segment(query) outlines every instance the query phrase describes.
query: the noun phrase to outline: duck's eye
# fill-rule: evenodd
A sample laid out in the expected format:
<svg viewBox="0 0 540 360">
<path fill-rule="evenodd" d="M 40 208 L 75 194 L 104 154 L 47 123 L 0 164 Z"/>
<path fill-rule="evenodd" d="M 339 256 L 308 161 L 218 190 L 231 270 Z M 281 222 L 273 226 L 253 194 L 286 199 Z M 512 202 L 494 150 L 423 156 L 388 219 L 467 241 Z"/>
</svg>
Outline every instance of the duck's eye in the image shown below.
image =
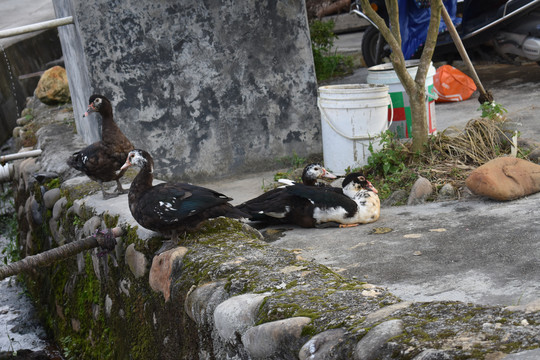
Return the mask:
<svg viewBox="0 0 540 360">
<path fill-rule="evenodd" d="M 314 167 L 315 172 L 316 171 L 319 171 L 321 169 L 318 167 Z"/>
</svg>

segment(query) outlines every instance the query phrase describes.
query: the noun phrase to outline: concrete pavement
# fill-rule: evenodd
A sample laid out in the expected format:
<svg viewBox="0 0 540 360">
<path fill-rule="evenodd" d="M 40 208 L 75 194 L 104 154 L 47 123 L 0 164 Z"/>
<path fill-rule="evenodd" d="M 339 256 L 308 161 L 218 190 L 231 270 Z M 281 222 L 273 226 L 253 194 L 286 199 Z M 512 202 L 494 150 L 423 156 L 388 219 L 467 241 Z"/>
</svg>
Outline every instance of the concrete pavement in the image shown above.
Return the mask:
<svg viewBox="0 0 540 360">
<path fill-rule="evenodd" d="M 292 226 L 276 227 L 282 230 L 273 245 L 292 250 L 304 257 L 327 265 L 343 275 L 357 278 L 373 284 L 386 287 L 404 300 L 421 301 L 450 300 L 497 305 L 522 305 L 540 298 L 540 211 L 538 207 L 540 192 L 531 196 L 511 202 L 497 202 L 481 198 L 420 205 L 382 208 L 380 219 L 374 223 L 348 229 L 305 229 Z M 540 141 L 540 127 L 538 101 L 540 97 L 540 66 L 535 63 L 520 66 L 493 64 L 478 65 L 476 69 L 485 88 L 492 92 L 496 101 L 508 110 L 508 118 L 517 123 L 521 136 Z M 452 126 L 462 128 L 470 119 L 480 116 L 477 91 L 469 101 L 436 105 L 437 129 L 441 131 Z M 273 172 L 254 176 L 237 181 L 212 183 L 206 185 L 233 197 L 235 205 L 263 192 L 261 186 L 271 180 Z M 336 80 L 332 83 L 366 83 L 367 68 L 359 68 L 353 75 Z M 380 228 L 392 229 L 387 234 L 373 234 Z"/>
</svg>

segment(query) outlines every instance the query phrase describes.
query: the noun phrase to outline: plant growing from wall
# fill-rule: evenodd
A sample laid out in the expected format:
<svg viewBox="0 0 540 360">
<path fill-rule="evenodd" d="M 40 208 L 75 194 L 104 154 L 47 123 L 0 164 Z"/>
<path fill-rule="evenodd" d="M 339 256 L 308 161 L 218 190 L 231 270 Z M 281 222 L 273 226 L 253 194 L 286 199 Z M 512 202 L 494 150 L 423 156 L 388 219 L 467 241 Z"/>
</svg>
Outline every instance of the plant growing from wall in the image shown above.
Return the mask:
<svg viewBox="0 0 540 360">
<path fill-rule="evenodd" d="M 323 81 L 335 76 L 342 76 L 352 72 L 353 64 L 352 56 L 344 56 L 331 51 L 337 35 L 333 31 L 334 25 L 334 21 L 327 21 L 313 20 L 310 24 L 310 33 L 315 69 L 316 75 L 318 82 Z"/>
<path fill-rule="evenodd" d="M 4 264 L 15 261 L 19 260 L 20 258 L 19 252 L 17 248 L 17 243 L 16 239 L 17 231 L 17 217 L 15 212 L 10 212 L 0 216 L 0 232 L 7 240 L 5 247 L 1 251 L 3 256 L 3 260 Z M 1 193 L 0 194 L 0 203 L 2 207 L 9 206 L 6 204 L 13 204 L 13 199 L 11 191 L 6 191 Z"/>
</svg>

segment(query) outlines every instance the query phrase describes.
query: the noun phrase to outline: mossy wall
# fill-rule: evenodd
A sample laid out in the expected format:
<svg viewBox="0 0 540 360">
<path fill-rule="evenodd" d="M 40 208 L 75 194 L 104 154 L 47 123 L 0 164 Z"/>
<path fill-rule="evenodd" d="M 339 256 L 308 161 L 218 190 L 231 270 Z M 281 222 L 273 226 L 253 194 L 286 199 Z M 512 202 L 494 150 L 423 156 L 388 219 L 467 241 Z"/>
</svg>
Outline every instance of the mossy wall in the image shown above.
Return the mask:
<svg viewBox="0 0 540 360">
<path fill-rule="evenodd" d="M 157 272 L 158 264 L 149 265 L 157 257 L 170 251 L 160 252 L 163 239 L 156 237 L 141 239 L 134 228 L 127 225 L 125 233 L 117 242 L 116 250 L 105 254 L 99 249 L 89 250 L 45 268 L 41 268 L 24 275 L 24 280 L 32 297 L 36 300 L 41 317 L 50 333 L 64 349 L 68 358 L 87 359 L 150 359 L 192 359 L 200 355 L 204 358 L 222 358 L 227 354 L 239 357 L 243 350 L 240 343 L 223 341 L 216 332 L 211 316 L 198 323 L 189 317 L 185 309 L 187 299 L 196 288 L 210 284 L 217 284 L 222 301 L 239 294 L 266 294 L 265 300 L 257 310 L 254 325 L 296 317 L 310 318 L 309 326 L 304 326 L 299 339 L 305 342 L 313 335 L 329 328 L 344 326 L 352 328 L 361 317 L 347 317 L 351 310 L 357 311 L 357 300 L 346 306 L 338 305 L 346 293 L 353 297 L 363 292 L 366 285 L 357 281 L 350 282 L 323 266 L 297 258 L 294 253 L 272 247 L 261 240 L 257 231 L 235 220 L 220 218 L 208 222 L 198 233 L 187 235 L 180 244 L 188 250 L 184 255 L 171 262 L 170 274 L 165 281 L 168 289 L 152 284 L 152 272 Z M 19 209 L 19 242 L 23 256 L 29 256 L 87 236 L 97 228 L 119 226 L 117 215 L 86 207 L 83 200 L 73 198 L 72 193 L 79 197 L 81 188 L 86 188 L 86 183 L 70 187 L 63 186 L 52 209 L 48 209 L 42 195 L 52 192 L 58 181 L 32 181 L 28 192 L 23 185 L 18 188 L 16 205 Z M 365 309 L 371 311 L 400 300 L 380 289 L 379 296 L 362 299 Z M 130 249 L 145 258 L 142 272 L 126 255 Z M 293 346 L 285 357 L 295 358 L 300 348 Z"/>
<path fill-rule="evenodd" d="M 182 312 L 182 302 L 165 302 L 163 296 L 149 288 L 147 277 L 136 278 L 124 260 L 123 252 L 128 245 L 138 240 L 130 236 L 133 231 L 127 231 L 128 235 L 118 240 L 119 244 L 113 253 L 103 254 L 97 249 L 86 251 L 49 267 L 41 268 L 24 275 L 24 281 L 31 295 L 37 302 L 39 313 L 49 332 L 64 350 L 67 358 L 80 359 L 146 359 L 155 358 L 166 359 L 191 358 L 197 347 L 196 332 L 186 318 L 171 316 Z M 19 216 L 20 238 L 30 239 L 22 235 L 27 228 L 31 235 L 31 240 L 20 241 L 24 257 L 59 246 L 58 240 L 68 242 L 79 239 L 85 235 L 84 225 L 93 217 L 92 209 L 81 209 L 77 212 L 67 211 L 56 223 L 62 234 L 54 237 L 49 227 L 52 220 L 52 211 L 44 207 L 41 195 L 50 189 L 48 185 L 35 182 L 32 194 L 39 205 L 42 221 L 36 221 L 35 216 Z M 114 217 L 104 216 L 101 226 L 109 222 L 109 226 L 116 225 Z M 65 210 L 72 209 L 73 200 L 66 191 L 67 198 Z M 24 193 L 19 193 L 17 199 L 25 199 Z"/>
<path fill-rule="evenodd" d="M 53 135 L 66 140 L 73 129 L 61 119 L 59 123 L 45 125 L 36 133 L 43 150 L 41 158 L 18 161 L 13 185 L 18 219 L 18 245 L 22 257 L 33 255 L 92 235 L 96 230 L 120 226 L 125 230 L 110 253 L 97 249 L 85 251 L 47 267 L 33 269 L 22 277 L 51 336 L 63 348 L 67 359 L 418 359 L 483 359 L 492 354 L 502 357 L 508 353 L 535 351 L 540 345 L 540 313 L 534 305 L 510 309 L 453 302 L 415 303 L 403 302 L 383 288 L 346 278 L 315 262 L 305 260 L 295 253 L 266 244 L 258 231 L 235 220 L 222 218 L 210 220 L 196 233 L 183 236 L 179 244 L 171 244 L 155 233 L 139 228 L 129 213 L 126 195 L 103 201 L 98 185 L 84 177 L 70 177 L 67 170 L 61 171 L 64 162 L 52 166 L 51 158 L 59 158 L 58 140 L 45 139 Z"/>
</svg>

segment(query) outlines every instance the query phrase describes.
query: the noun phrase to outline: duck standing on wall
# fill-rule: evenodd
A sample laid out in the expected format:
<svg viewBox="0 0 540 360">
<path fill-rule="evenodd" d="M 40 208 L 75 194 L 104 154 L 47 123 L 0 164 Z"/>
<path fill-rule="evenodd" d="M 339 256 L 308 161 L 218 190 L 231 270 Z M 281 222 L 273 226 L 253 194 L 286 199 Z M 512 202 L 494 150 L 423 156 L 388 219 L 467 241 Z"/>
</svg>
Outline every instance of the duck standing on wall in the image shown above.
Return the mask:
<svg viewBox="0 0 540 360">
<path fill-rule="evenodd" d="M 143 227 L 158 232 L 172 235 L 172 240 L 177 240 L 178 233 L 196 230 L 204 220 L 221 216 L 241 219 L 249 216 L 228 203 L 232 199 L 211 189 L 184 183 L 163 183 L 153 186 L 153 172 L 154 166 L 153 159 L 147 151 L 135 149 L 128 153 L 127 159 L 122 168 L 124 170 L 133 165 L 141 169 L 132 182 L 128 195 L 129 208 L 134 219 Z"/>
<path fill-rule="evenodd" d="M 316 187 L 299 184 L 288 186 L 281 192 L 272 197 L 257 201 L 251 200 L 238 206 L 239 209 L 250 214 L 250 219 L 256 221 L 267 221 L 275 223 L 285 223 L 294 224 L 304 227 L 349 227 L 376 221 L 380 215 L 380 202 L 377 191 L 369 181 L 360 173 L 351 173 L 344 179 L 342 189 L 329 187 Z"/>
<path fill-rule="evenodd" d="M 82 117 L 87 117 L 90 113 L 97 112 L 102 116 L 102 140 L 98 141 L 75 153 L 66 161 L 68 165 L 84 173 L 91 179 L 98 182 L 100 185 L 104 200 L 125 192 L 121 185 L 120 180 L 126 170 L 117 171 L 124 163 L 128 153 L 134 148 L 132 144 L 122 132 L 114 121 L 111 102 L 104 96 L 100 95 L 92 95 L 89 100 L 89 105 L 87 111 Z M 109 193 L 105 192 L 103 183 L 115 180 L 117 184 L 116 194 Z"/>
</svg>

